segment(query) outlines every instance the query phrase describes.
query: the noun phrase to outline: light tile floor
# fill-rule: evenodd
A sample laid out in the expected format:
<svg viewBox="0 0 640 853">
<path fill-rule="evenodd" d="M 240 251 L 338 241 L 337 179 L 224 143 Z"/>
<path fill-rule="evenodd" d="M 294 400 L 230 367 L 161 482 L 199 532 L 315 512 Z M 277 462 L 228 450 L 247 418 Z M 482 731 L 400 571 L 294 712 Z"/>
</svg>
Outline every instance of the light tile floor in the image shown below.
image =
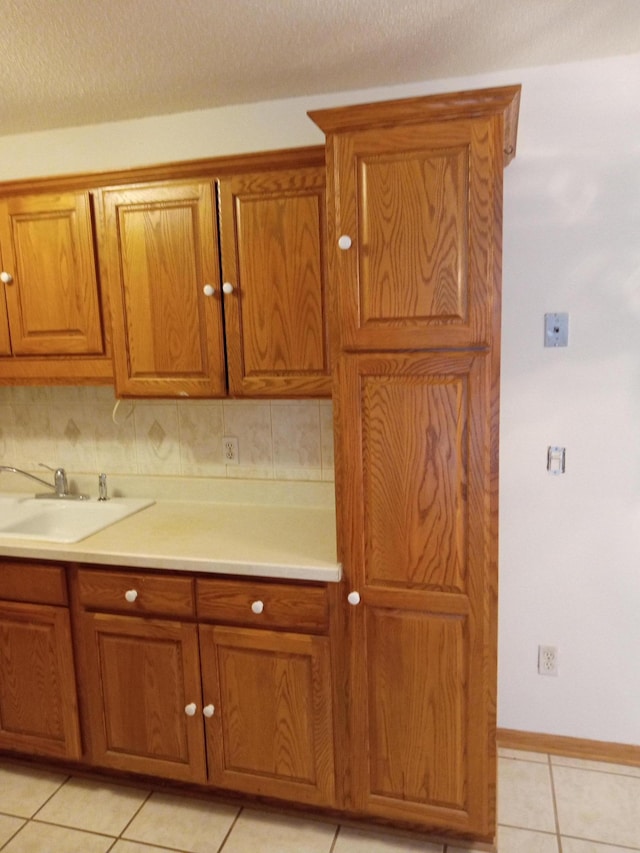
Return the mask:
<svg viewBox="0 0 640 853">
<path fill-rule="evenodd" d="M 395 836 L 380 832 L 359 831 L 329 823 L 219 804 L 206 800 L 68 776 L 8 760 L 0 760 L 0 852 L 5 853 L 465 853 L 469 848 Z M 640 853 L 640 768 L 585 761 L 528 752 L 501 750 L 499 762 L 498 853 Z"/>
</svg>

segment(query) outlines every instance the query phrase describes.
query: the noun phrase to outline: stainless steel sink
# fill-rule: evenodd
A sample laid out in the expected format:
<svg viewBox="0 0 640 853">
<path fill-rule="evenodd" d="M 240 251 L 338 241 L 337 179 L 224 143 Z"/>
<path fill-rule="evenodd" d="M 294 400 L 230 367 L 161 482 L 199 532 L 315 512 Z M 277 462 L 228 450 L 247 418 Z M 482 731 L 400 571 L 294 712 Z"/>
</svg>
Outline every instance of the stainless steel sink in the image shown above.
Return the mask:
<svg viewBox="0 0 640 853">
<path fill-rule="evenodd" d="M 0 492 L 0 542 L 7 538 L 51 541 L 62 543 L 72 543 L 77 542 L 119 521 L 152 505 L 155 501 L 143 499 L 115 498 L 104 501 L 93 499 L 84 501 L 62 500 L 43 501 L 30 497 Z"/>
</svg>

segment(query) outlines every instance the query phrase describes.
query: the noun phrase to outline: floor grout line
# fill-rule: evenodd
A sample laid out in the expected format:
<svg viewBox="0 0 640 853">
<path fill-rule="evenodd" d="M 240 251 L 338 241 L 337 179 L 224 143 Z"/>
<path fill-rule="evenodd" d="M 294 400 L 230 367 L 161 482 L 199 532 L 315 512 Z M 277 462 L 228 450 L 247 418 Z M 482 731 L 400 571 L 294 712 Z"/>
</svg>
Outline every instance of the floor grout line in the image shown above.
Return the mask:
<svg viewBox="0 0 640 853">
<path fill-rule="evenodd" d="M 563 853 L 562 846 L 562 841 L 560 833 L 560 828 L 554 777 L 553 774 L 553 766 L 550 754 L 547 757 L 547 763 L 549 775 L 555 824 L 558 853 Z"/>
</svg>

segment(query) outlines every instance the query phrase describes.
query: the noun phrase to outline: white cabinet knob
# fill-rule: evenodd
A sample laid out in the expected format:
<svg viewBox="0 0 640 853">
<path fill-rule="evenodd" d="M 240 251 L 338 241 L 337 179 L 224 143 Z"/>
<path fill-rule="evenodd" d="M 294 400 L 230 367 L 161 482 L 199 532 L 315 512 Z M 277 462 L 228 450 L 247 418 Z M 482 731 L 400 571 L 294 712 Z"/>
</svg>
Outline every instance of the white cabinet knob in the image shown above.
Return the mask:
<svg viewBox="0 0 640 853">
<path fill-rule="evenodd" d="M 361 600 L 359 592 L 353 591 L 348 594 L 347 599 L 349 604 L 355 606 L 359 604 Z"/>
<path fill-rule="evenodd" d="M 203 292 L 205 296 L 209 297 L 214 295 L 215 293 L 215 289 L 213 285 L 209 284 L 205 284 L 203 288 Z"/>
<path fill-rule="evenodd" d="M 10 284 L 13 280 L 13 278 L 11 274 L 5 271 L 1 271 L 3 272 L 0 272 L 0 279 L 3 283 L 8 284 Z"/>
<path fill-rule="evenodd" d="M 251 604 L 251 609 L 254 614 L 261 614 L 264 609 L 264 605 L 262 601 L 256 600 Z"/>
<path fill-rule="evenodd" d="M 223 283 L 222 288 L 224 294 L 229 295 L 233 293 L 234 291 L 234 287 L 230 282 L 227 282 Z"/>
<path fill-rule="evenodd" d="M 350 236 L 345 234 L 340 236 L 338 240 L 338 245 L 341 250 L 347 250 L 351 248 L 352 242 Z"/>
<path fill-rule="evenodd" d="M 206 718 L 210 718 L 214 715 L 215 709 L 213 704 L 209 704 L 203 707 L 203 714 Z"/>
<path fill-rule="evenodd" d="M 132 589 L 125 592 L 125 598 L 127 602 L 131 603 L 135 602 L 138 596 L 138 590 Z"/>
<path fill-rule="evenodd" d="M 186 715 L 192 717 L 196 714 L 197 706 L 195 705 L 197 704 L 192 702 L 186 705 L 184 710 Z"/>
</svg>

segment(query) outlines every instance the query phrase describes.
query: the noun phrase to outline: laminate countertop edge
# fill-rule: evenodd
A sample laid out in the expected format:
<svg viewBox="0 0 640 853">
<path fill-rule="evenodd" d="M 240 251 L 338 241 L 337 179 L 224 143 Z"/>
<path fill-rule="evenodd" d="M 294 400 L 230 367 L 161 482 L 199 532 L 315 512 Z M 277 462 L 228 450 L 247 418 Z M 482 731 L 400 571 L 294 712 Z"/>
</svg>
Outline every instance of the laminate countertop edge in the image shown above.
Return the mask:
<svg viewBox="0 0 640 853">
<path fill-rule="evenodd" d="M 322 582 L 338 582 L 341 578 L 341 567 L 336 558 L 335 510 L 324 507 L 241 504 L 227 505 L 217 503 L 161 500 L 148 507 L 76 543 L 59 543 L 52 541 L 0 537 L 0 557 L 58 561 L 90 564 Z"/>
</svg>

